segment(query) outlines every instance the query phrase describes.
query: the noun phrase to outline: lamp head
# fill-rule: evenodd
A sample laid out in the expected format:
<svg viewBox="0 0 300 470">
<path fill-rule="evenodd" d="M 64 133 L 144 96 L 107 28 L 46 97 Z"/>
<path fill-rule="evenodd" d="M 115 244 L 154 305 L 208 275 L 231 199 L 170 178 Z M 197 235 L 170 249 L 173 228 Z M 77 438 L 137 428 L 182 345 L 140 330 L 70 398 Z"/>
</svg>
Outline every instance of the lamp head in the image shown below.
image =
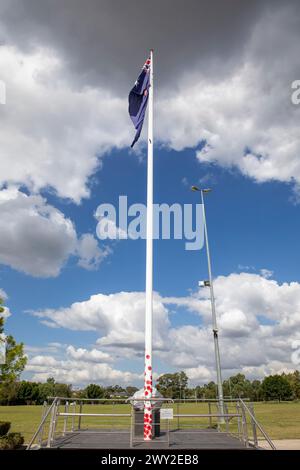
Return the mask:
<svg viewBox="0 0 300 470">
<path fill-rule="evenodd" d="M 193 185 L 192 187 L 191 185 L 191 190 L 194 191 L 206 193 L 213 191 L 211 190 L 213 189 L 209 188 L 202 189 L 198 187 Z"/>
<path fill-rule="evenodd" d="M 203 281 L 199 281 L 198 284 L 199 287 L 210 287 L 210 281 L 208 280 L 201 280 Z"/>
</svg>

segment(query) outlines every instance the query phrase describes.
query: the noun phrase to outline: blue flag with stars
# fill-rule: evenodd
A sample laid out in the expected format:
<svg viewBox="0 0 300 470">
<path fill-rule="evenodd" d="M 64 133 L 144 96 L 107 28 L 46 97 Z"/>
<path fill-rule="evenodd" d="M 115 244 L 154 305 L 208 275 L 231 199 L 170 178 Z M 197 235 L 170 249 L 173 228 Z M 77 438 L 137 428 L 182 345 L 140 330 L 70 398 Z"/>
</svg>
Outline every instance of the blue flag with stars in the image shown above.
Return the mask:
<svg viewBox="0 0 300 470">
<path fill-rule="evenodd" d="M 132 121 L 134 125 L 136 130 L 136 134 L 134 139 L 131 145 L 132 148 L 138 140 L 140 136 L 143 124 L 148 101 L 148 95 L 150 83 L 150 57 L 145 63 L 141 72 L 134 86 L 129 94 L 129 114 Z"/>
</svg>

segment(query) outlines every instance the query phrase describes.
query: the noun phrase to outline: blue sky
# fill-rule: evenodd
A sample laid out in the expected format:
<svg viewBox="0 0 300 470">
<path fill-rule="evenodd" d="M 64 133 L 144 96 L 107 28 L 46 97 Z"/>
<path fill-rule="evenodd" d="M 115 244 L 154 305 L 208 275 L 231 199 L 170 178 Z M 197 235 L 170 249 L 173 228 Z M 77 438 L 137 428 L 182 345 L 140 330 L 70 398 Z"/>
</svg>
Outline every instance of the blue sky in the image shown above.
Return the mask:
<svg viewBox="0 0 300 470">
<path fill-rule="evenodd" d="M 278 282 L 299 281 L 299 250 L 297 250 L 300 230 L 299 206 L 291 203 L 289 185 L 276 182 L 256 183 L 236 170 L 224 170 L 215 165 L 199 164 L 192 150 L 177 152 L 161 149 L 157 144 L 155 152 L 155 202 L 197 204 L 199 195 L 190 191 L 190 186 L 194 183 L 213 188 L 213 192 L 206 197 L 206 207 L 214 276 L 226 276 L 233 272 L 257 273 L 264 268 L 271 270 Z M 107 294 L 123 291 L 143 291 L 145 282 L 145 240 L 122 240 L 101 242 L 112 246 L 113 254 L 103 261 L 98 270 L 86 270 L 77 266 L 73 257 L 69 259 L 58 277 L 42 279 L 32 277 L 2 266 L 1 273 L 1 285 L 9 297 L 7 304 L 14 314 L 7 319 L 7 330 L 13 332 L 17 339 L 31 346 L 40 347 L 50 342 L 69 343 L 79 348 L 86 348 L 97 340 L 97 333 L 72 331 L 67 329 L 49 328 L 38 321 L 28 311 L 67 307 L 72 303 L 87 300 L 90 296 L 99 292 Z M 142 160 L 129 150 L 110 153 L 105 159 L 102 168 L 94 175 L 91 197 L 79 205 L 63 201 L 47 192 L 42 192 L 48 201 L 73 220 L 79 233 L 95 233 L 97 220 L 93 217 L 98 204 L 109 202 L 118 207 L 118 196 L 127 194 L 129 203 L 146 201 L 146 151 L 144 147 Z M 207 278 L 206 251 L 186 251 L 182 240 L 171 240 L 154 241 L 154 289 L 166 297 L 184 297 L 197 290 L 198 280 Z M 198 326 L 202 324 L 201 319 L 188 311 L 185 307 L 172 308 L 171 325 L 176 327 L 188 324 Z M 120 361 L 120 366 L 139 372 L 141 361 L 128 362 Z M 156 358 L 160 372 L 166 370 L 166 365 Z M 264 323 L 265 318 L 262 314 L 259 322 Z"/>
<path fill-rule="evenodd" d="M 95 212 L 100 203 L 111 203 L 117 207 L 119 195 L 127 195 L 129 204 L 146 202 L 146 125 L 135 151 L 129 149 L 135 131 L 127 113 L 127 95 L 147 54 L 148 41 L 155 47 L 155 106 L 154 203 L 199 204 L 199 194 L 189 191 L 192 184 L 214 189 L 205 197 L 220 335 L 221 355 L 224 377 L 241 371 L 251 378 L 296 369 L 291 353 L 300 346 L 299 212 L 300 174 L 299 107 L 291 103 L 291 83 L 298 77 L 299 5 L 291 0 L 283 6 L 269 0 L 236 6 L 240 21 L 234 25 L 232 11 L 223 11 L 218 29 L 219 41 L 207 41 L 215 27 L 212 2 L 205 2 L 203 27 L 200 31 L 193 28 L 195 12 L 201 6 L 192 0 L 193 8 L 183 10 L 180 2 L 171 2 L 181 24 L 154 0 L 153 7 L 169 25 L 168 34 L 158 21 L 154 36 L 146 20 L 148 5 L 143 2 L 140 13 L 141 44 L 136 45 L 130 27 L 124 29 L 121 11 L 107 1 L 105 23 L 97 2 L 91 1 L 90 10 L 83 18 L 80 4 L 62 11 L 64 28 L 57 24 L 52 9 L 35 9 L 35 0 L 17 6 L 6 3 L 0 22 L 0 37 L 3 41 L 0 63 L 0 78 L 6 86 L 6 104 L 0 104 L 2 128 L 0 139 L 0 291 L 6 298 L 6 330 L 25 343 L 28 362 L 24 377 L 44 381 L 50 375 L 79 387 L 91 382 L 103 383 L 142 384 L 145 259 L 145 240 L 102 241 L 97 239 Z M 156 375 L 168 371 L 185 370 L 193 384 L 215 379 L 209 296 L 207 289 L 198 289 L 198 280 L 208 278 L 205 250 L 186 251 L 185 240 L 154 240 L 154 371 Z M 174 49 L 179 27 L 183 34 L 181 48 Z M 74 24 L 81 34 L 73 38 Z M 133 0 L 127 8 L 135 10 Z"/>
</svg>

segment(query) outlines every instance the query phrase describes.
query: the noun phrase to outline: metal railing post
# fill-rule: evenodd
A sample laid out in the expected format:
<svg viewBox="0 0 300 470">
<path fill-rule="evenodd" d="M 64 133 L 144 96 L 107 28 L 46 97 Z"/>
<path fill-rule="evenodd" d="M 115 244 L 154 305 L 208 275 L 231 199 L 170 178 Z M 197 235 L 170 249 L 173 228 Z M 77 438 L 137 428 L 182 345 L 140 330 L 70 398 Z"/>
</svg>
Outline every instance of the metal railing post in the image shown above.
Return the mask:
<svg viewBox="0 0 300 470">
<path fill-rule="evenodd" d="M 229 431 L 229 416 L 226 416 L 225 418 L 226 428 L 226 432 L 228 435 Z M 227 403 L 224 403 L 224 405 L 225 413 L 228 415 L 229 414 L 228 409 Z"/>
<path fill-rule="evenodd" d="M 257 427 L 263 435 L 269 444 L 272 449 L 272 450 L 276 450 L 276 448 L 273 443 L 272 441 L 266 432 L 256 419 L 255 417 L 247 406 L 241 398 L 240 401 L 240 402 L 244 410 L 246 410 L 252 419 L 254 420 Z"/>
<path fill-rule="evenodd" d="M 41 448 L 43 439 L 44 425 L 45 423 L 43 421 L 45 416 L 47 412 L 47 401 L 44 401 L 43 404 L 42 419 L 42 423 L 43 423 L 40 428 L 40 430 L 38 436 L 38 444 Z"/>
<path fill-rule="evenodd" d="M 219 433 L 221 429 L 221 424 L 224 423 L 224 416 L 222 420 L 219 415 L 217 418 L 217 428 Z M 220 415 L 221 413 L 221 411 L 220 402 L 216 402 L 217 414 Z M 223 415 L 224 413 L 224 402 L 223 404 Z"/>
<path fill-rule="evenodd" d="M 71 432 L 74 432 L 75 424 L 75 415 L 74 413 L 76 413 L 76 403 L 75 401 L 69 405 L 73 407 L 73 413 L 71 424 L 72 422 L 71 428 Z"/>
<path fill-rule="evenodd" d="M 54 418 L 53 429 L 51 439 L 52 442 L 55 438 L 56 429 L 59 413 L 60 400 L 57 400 L 56 405 L 54 408 L 55 412 L 54 413 Z"/>
<path fill-rule="evenodd" d="M 67 424 L 68 418 L 67 414 L 64 418 L 64 420 L 63 435 L 64 437 L 67 431 Z M 65 413 L 68 413 L 69 403 L 67 400 L 65 403 Z"/>
<path fill-rule="evenodd" d="M 130 448 L 134 447 L 133 446 L 133 442 L 134 436 L 133 437 L 134 429 L 134 408 L 132 404 L 131 406 L 131 414 L 130 427 L 131 425 L 130 432 Z"/>
<path fill-rule="evenodd" d="M 252 414 L 252 417 L 250 414 L 252 427 L 253 438 L 254 446 L 257 447 L 258 445 L 257 431 L 256 426 L 256 420 L 254 418 L 254 406 L 252 402 L 249 406 L 250 410 Z"/>
<path fill-rule="evenodd" d="M 81 428 L 81 415 L 80 415 L 78 421 L 78 430 L 82 429 Z M 83 402 L 81 400 L 79 410 L 80 414 L 82 413 Z"/>
<path fill-rule="evenodd" d="M 239 440 L 242 440 L 241 431 L 241 416 L 240 405 L 238 401 L 236 404 L 237 413 L 238 415 L 237 419 L 238 431 L 238 436 Z"/>
<path fill-rule="evenodd" d="M 211 403 L 212 402 L 208 401 L 209 417 L 209 427 L 212 428 L 212 423 L 211 408 Z"/>
<path fill-rule="evenodd" d="M 247 448 L 249 447 L 249 441 L 247 425 L 247 419 L 244 406 L 243 405 L 243 401 L 241 404 L 242 419 L 243 437 L 244 443 Z"/>
<path fill-rule="evenodd" d="M 31 447 L 33 443 L 38 435 L 40 431 L 42 426 L 44 425 L 47 418 L 51 411 L 52 413 L 55 401 L 53 401 L 53 402 L 49 407 L 37 430 L 34 434 L 26 448 L 26 450 L 30 450 Z"/>
<path fill-rule="evenodd" d="M 56 400 L 55 398 L 52 404 L 52 408 L 50 420 L 48 436 L 47 444 L 47 448 L 49 448 L 51 447 L 51 443 L 53 430 L 54 419 L 55 413 L 56 404 Z"/>
</svg>

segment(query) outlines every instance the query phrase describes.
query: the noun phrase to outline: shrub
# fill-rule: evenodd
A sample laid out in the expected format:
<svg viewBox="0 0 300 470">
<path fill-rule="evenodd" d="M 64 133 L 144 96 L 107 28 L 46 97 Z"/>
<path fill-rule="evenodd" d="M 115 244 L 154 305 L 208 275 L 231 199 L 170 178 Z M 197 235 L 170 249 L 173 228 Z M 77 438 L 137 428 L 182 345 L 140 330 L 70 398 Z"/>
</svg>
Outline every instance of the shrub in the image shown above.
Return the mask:
<svg viewBox="0 0 300 470">
<path fill-rule="evenodd" d="M 11 424 L 10 422 L 0 421 L 0 437 L 3 436 L 5 436 L 8 432 L 10 428 Z"/>
<path fill-rule="evenodd" d="M 0 449 L 3 450 L 11 450 L 15 449 L 19 447 L 24 444 L 24 439 L 22 435 L 19 433 L 10 433 L 6 435 L 1 437 L 0 438 Z"/>
<path fill-rule="evenodd" d="M 13 442 L 14 446 L 14 448 L 17 448 L 23 445 L 24 443 L 24 437 L 18 432 L 13 432 L 15 433 L 10 433 L 7 435 L 9 439 Z"/>
</svg>

